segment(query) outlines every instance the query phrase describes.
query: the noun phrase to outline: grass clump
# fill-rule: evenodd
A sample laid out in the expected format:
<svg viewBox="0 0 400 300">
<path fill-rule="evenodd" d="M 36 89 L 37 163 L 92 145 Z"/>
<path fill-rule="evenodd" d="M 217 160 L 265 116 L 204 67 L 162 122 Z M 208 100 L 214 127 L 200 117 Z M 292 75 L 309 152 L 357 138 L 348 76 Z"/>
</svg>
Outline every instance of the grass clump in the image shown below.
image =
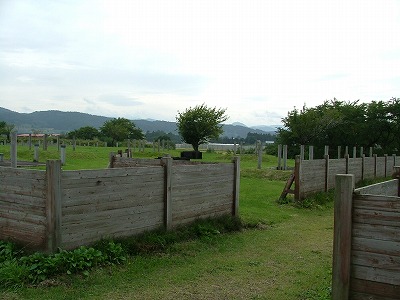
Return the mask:
<svg viewBox="0 0 400 300">
<path fill-rule="evenodd" d="M 82 246 L 71 251 L 61 250 L 57 253 L 49 255 L 39 252 L 31 253 L 33 254 L 26 253 L 22 250 L 17 252 L 13 250 L 17 247 L 11 242 L 0 241 L 0 285 L 7 288 L 22 286 L 26 284 L 36 284 L 52 277 L 64 274 L 73 274 L 80 273 L 84 275 L 89 275 L 89 270 L 98 266 L 120 264 L 126 260 L 126 253 L 120 245 L 110 241 L 102 247 L 102 251 L 91 247 Z"/>
<path fill-rule="evenodd" d="M 49 255 L 40 252 L 36 252 L 31 254 L 25 253 L 22 249 L 18 249 L 16 245 L 10 242 L 0 241 L 0 285 L 6 288 L 20 287 L 29 284 L 36 284 L 60 275 L 81 274 L 85 276 L 89 276 L 89 271 L 93 268 L 101 266 L 123 264 L 130 256 L 139 255 L 145 255 L 153 253 L 167 251 L 168 248 L 178 243 L 197 239 L 206 240 L 212 240 L 217 236 L 223 233 L 241 230 L 242 226 L 242 221 L 238 218 L 227 216 L 222 216 L 221 218 L 198 220 L 191 224 L 179 227 L 174 230 L 168 231 L 161 229 L 130 238 L 121 239 L 115 242 L 111 240 L 103 240 L 96 243 L 90 247 L 82 246 L 73 250 L 61 250 L 57 253 Z"/>
<path fill-rule="evenodd" d="M 116 240 L 124 247 L 128 254 L 133 255 L 147 254 L 161 252 L 165 251 L 176 243 L 184 242 L 198 239 L 203 240 L 212 240 L 221 234 L 230 232 L 239 231 L 244 227 L 243 223 L 240 218 L 229 216 L 220 216 L 222 217 L 214 218 L 200 219 L 190 224 L 180 226 L 169 231 L 163 228 L 128 238 L 120 239 Z"/>
</svg>

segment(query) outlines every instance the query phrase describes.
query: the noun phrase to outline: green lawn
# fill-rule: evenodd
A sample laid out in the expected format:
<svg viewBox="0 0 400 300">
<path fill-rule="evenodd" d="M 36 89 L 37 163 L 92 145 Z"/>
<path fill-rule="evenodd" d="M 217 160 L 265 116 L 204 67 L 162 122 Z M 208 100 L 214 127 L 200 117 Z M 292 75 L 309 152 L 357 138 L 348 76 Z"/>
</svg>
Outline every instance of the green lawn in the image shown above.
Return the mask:
<svg viewBox="0 0 400 300">
<path fill-rule="evenodd" d="M 241 232 L 217 235 L 209 239 L 205 238 L 175 244 L 162 253 L 147 255 L 140 255 L 130 258 L 125 265 L 99 268 L 91 271 L 88 277 L 78 275 L 62 276 L 45 282 L 35 287 L 27 287 L 0 291 L 0 298 L 9 299 L 330 299 L 329 294 L 331 275 L 331 259 L 333 228 L 333 208 L 329 205 L 311 210 L 298 208 L 291 204 L 279 205 L 276 201 L 282 191 L 289 172 L 275 171 L 270 170 L 276 165 L 276 158 L 269 156 L 263 157 L 263 168 L 257 171 L 257 158 L 251 154 L 242 156 L 241 167 L 240 216 L 250 226 Z M 90 147 L 79 147 L 75 153 L 67 152 L 67 167 L 98 168 L 107 164 L 109 149 Z M 231 160 L 231 154 L 211 153 L 204 153 L 203 160 L 222 161 Z M 160 154 L 149 152 L 141 155 L 156 157 Z M 0 145 L 0 152 L 7 153 L 6 147 Z M 49 149 L 49 158 L 57 158 L 57 151 L 50 155 Z M 178 156 L 178 152 L 172 152 L 171 156 Z"/>
</svg>

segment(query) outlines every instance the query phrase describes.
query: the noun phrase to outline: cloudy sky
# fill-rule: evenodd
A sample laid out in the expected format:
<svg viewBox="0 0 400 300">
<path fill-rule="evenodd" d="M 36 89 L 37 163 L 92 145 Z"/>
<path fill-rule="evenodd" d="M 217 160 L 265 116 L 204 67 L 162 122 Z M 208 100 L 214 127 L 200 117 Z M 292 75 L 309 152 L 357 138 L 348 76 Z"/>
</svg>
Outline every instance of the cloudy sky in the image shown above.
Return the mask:
<svg viewBox="0 0 400 300">
<path fill-rule="evenodd" d="M 103 116 L 174 121 L 178 111 L 204 103 L 210 107 L 227 108 L 228 123 L 241 122 L 249 126 L 279 124 L 282 117 L 295 107 L 315 106 L 335 97 L 340 100 L 355 101 L 388 100 L 393 97 L 400 97 L 400 1 L 382 0 L 313 1 L 283 0 L 276 1 L 258 0 L 120 0 L 67 0 L 63 1 L 21 0 L 0 0 L 0 106 L 19 112 L 46 110 L 79 111 Z"/>
</svg>

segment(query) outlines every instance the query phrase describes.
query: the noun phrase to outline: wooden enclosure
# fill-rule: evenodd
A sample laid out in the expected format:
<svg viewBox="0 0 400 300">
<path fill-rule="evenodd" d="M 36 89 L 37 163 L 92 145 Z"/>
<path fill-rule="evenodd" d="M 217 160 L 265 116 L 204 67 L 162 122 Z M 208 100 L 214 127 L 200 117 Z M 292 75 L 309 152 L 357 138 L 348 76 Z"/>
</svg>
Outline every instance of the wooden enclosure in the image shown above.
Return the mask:
<svg viewBox="0 0 400 300">
<path fill-rule="evenodd" d="M 348 155 L 344 158 L 338 159 L 330 159 L 327 154 L 324 159 L 302 160 L 300 156 L 296 156 L 295 165 L 295 185 L 294 194 L 297 201 L 303 200 L 306 196 L 317 192 L 326 191 L 335 187 L 335 174 L 353 174 L 356 182 L 366 179 L 381 178 L 391 176 L 393 168 L 396 164 L 396 155 L 390 156 L 378 157 L 375 155 L 371 157 L 350 158 Z"/>
<path fill-rule="evenodd" d="M 0 240 L 12 240 L 34 249 L 53 252 L 59 248 L 68 249 L 92 243 L 103 238 L 126 237 L 164 226 L 169 229 L 196 219 L 228 214 L 238 215 L 240 158 L 235 158 L 232 163 L 194 164 L 178 162 L 168 158 L 137 161 L 131 167 L 128 159 L 123 167 L 117 167 L 117 162 L 111 168 L 96 170 L 62 171 L 60 160 L 49 160 L 44 171 L 0 167 Z"/>
<path fill-rule="evenodd" d="M 391 180 L 381 184 L 377 184 L 354 190 L 354 175 L 336 175 L 334 229 L 333 264 L 332 299 L 336 300 L 353 299 L 400 299 L 400 208 L 399 185 L 398 179 Z"/>
</svg>

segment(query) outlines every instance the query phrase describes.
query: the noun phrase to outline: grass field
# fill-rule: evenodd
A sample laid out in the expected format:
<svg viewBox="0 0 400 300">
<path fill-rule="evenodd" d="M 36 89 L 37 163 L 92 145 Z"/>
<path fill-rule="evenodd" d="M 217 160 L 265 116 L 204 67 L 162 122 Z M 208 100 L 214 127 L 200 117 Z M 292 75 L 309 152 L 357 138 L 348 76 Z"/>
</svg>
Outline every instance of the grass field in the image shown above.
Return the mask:
<svg viewBox="0 0 400 300">
<path fill-rule="evenodd" d="M 99 268 L 91 271 L 89 276 L 69 275 L 58 277 L 35 286 L 0 291 L 0 298 L 9 299 L 330 299 L 331 265 L 333 229 L 333 214 L 332 203 L 310 209 L 300 208 L 292 204 L 279 205 L 277 200 L 285 184 L 285 180 L 290 173 L 273 170 L 277 163 L 275 157 L 265 155 L 261 171 L 257 169 L 257 158 L 251 154 L 241 156 L 240 215 L 244 223 L 249 225 L 244 231 L 228 234 L 218 234 L 205 238 L 192 240 L 172 245 L 164 251 L 147 255 L 143 254 L 131 257 L 125 265 Z M 67 148 L 67 164 L 64 169 L 76 169 L 101 168 L 107 166 L 109 153 L 118 149 L 87 147 L 80 147 L 74 152 Z M 203 153 L 203 160 L 216 161 L 229 161 L 233 156 L 229 153 Z M 41 151 L 40 160 L 58 158 L 58 151 L 50 148 L 48 152 Z M 33 152 L 20 146 L 18 156 L 27 160 L 33 157 Z M 150 149 L 139 156 L 148 157 L 161 156 Z M 9 157 L 8 147 L 0 145 L 0 152 Z M 179 156 L 177 152 L 171 152 L 172 156 Z"/>
</svg>

